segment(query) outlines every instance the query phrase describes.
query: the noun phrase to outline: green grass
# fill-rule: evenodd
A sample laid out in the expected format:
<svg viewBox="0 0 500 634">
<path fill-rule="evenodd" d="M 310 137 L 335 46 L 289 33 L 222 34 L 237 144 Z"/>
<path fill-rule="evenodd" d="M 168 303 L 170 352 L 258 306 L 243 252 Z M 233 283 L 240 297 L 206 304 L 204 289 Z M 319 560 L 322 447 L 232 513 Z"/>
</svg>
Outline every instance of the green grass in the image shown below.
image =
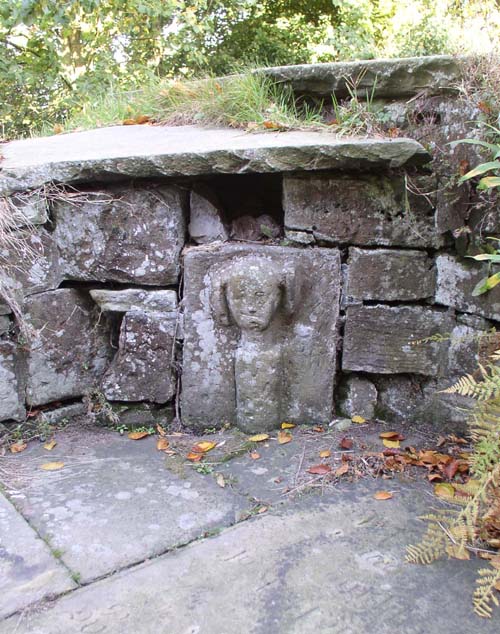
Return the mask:
<svg viewBox="0 0 500 634">
<path fill-rule="evenodd" d="M 142 118 L 167 125 L 181 125 L 192 124 L 234 127 L 248 129 L 283 129 L 311 127 L 323 127 L 320 107 L 298 106 L 290 87 L 277 84 L 262 74 L 247 72 L 218 79 L 210 78 L 187 81 L 153 79 L 136 90 L 123 90 L 119 88 L 109 88 L 104 92 L 90 98 L 81 108 L 80 112 L 70 118 L 61 126 L 56 126 L 58 132 L 92 128 L 121 124 L 125 121 L 132 123 L 140 122 Z M 41 134 L 54 134 L 53 127 L 45 126 Z"/>
</svg>

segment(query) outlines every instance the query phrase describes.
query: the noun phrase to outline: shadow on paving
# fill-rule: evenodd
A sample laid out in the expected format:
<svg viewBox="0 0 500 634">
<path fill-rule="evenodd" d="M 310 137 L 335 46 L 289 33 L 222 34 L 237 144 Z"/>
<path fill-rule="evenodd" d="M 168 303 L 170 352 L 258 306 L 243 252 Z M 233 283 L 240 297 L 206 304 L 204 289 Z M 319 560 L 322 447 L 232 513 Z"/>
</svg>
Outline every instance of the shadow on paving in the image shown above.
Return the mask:
<svg viewBox="0 0 500 634">
<path fill-rule="evenodd" d="M 246 439 L 236 431 L 217 436 L 220 445 L 206 456 L 203 468 L 157 451 L 152 437 L 135 442 L 106 431 L 59 434 L 57 446 L 50 454 L 35 444 L 24 453 L 4 459 L 1 470 L 8 494 L 30 523 L 56 549 L 72 572 L 79 572 L 86 585 L 51 602 L 45 601 L 22 610 L 0 622 L 0 633 L 60 634 L 72 632 L 202 634 L 234 634 L 235 630 L 251 634 L 366 634 L 425 634 L 436 632 L 498 632 L 498 613 L 488 622 L 472 614 L 471 599 L 476 572 L 481 562 L 440 561 L 427 568 L 404 563 L 405 545 L 417 542 L 425 526 L 416 519 L 437 503 L 428 483 L 402 474 L 390 480 L 366 478 L 339 486 L 318 487 L 306 470 L 327 443 L 334 449 L 339 443 L 336 434 L 311 435 L 294 430 L 294 441 L 282 446 L 271 440 L 252 449 L 260 458 L 251 459 Z M 183 454 L 196 440 L 191 436 L 171 437 L 171 445 Z M 41 464 L 50 460 L 64 461 L 65 467 L 53 473 L 40 471 Z M 381 488 L 393 492 L 393 499 L 377 502 L 372 495 Z M 125 568 L 91 584 L 92 579 Z M 369 438 L 367 429 L 353 432 Z"/>
</svg>

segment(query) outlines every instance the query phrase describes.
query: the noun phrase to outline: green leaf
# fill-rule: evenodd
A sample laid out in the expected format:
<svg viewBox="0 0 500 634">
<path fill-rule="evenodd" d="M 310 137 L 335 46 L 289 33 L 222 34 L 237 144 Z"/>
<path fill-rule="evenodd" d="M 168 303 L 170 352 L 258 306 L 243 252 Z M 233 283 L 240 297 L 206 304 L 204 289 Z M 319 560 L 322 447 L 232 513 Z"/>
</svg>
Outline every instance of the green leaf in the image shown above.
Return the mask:
<svg viewBox="0 0 500 634">
<path fill-rule="evenodd" d="M 488 143 L 480 140 L 472 139 L 461 139 L 463 140 L 454 141 L 448 144 L 453 148 L 462 143 L 477 145 L 484 147 L 488 149 L 495 154 L 500 151 L 500 146 L 495 144 Z"/>
<path fill-rule="evenodd" d="M 483 261 L 500 262 L 500 254 L 494 254 L 482 253 L 475 256 L 466 256 L 477 261 Z"/>
<path fill-rule="evenodd" d="M 500 169 L 500 161 L 493 161 L 484 163 L 477 166 L 468 172 L 458 180 L 461 183 L 474 177 L 494 169 Z"/>
<path fill-rule="evenodd" d="M 484 190 L 497 187 L 500 187 L 500 176 L 490 176 L 492 177 L 487 177 L 483 178 L 479 181 L 478 188 L 480 190 Z"/>
<path fill-rule="evenodd" d="M 500 283 L 500 272 L 499 272 L 487 278 L 483 278 L 476 286 L 473 290 L 472 293 L 473 296 L 478 296 L 487 292 L 493 288 Z"/>
</svg>

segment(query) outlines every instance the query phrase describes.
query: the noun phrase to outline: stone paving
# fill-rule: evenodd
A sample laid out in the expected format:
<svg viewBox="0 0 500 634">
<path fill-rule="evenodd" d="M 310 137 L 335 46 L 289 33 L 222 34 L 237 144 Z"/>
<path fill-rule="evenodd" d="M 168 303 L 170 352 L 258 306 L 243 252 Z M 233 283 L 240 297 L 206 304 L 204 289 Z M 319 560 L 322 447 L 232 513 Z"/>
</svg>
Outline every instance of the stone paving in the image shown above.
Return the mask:
<svg viewBox="0 0 500 634">
<path fill-rule="evenodd" d="M 219 444 L 199 463 L 189 463 L 184 457 L 198 437 L 186 435 L 169 436 L 171 455 L 156 449 L 157 436 L 134 441 L 111 430 L 88 428 L 57 433 L 55 448 L 49 452 L 35 441 L 24 452 L 0 458 L 0 473 L 4 494 L 0 500 L 0 634 L 117 633 L 232 634 L 236 631 L 254 634 L 362 634 L 366 632 L 407 634 L 459 632 L 498 633 L 500 614 L 487 622 L 472 614 L 471 595 L 480 561 L 443 560 L 427 568 L 404 563 L 405 545 L 417 542 L 424 525 L 416 519 L 438 503 L 426 481 L 410 472 L 388 481 L 371 477 L 325 486 L 320 477 L 307 473 L 322 449 L 332 451 L 327 461 L 334 469 L 342 463 L 338 440 L 347 432 L 328 428 L 324 433 L 294 428 L 292 442 L 279 445 L 273 432 L 269 441 L 254 444 L 236 430 L 203 437 Z M 375 447 L 381 427 L 374 424 L 347 431 L 357 446 Z M 407 443 L 432 442 L 417 431 L 407 430 Z M 383 488 L 393 493 L 391 500 L 377 501 L 372 495 Z M 57 472 L 40 469 L 46 462 L 64 462 Z"/>
</svg>

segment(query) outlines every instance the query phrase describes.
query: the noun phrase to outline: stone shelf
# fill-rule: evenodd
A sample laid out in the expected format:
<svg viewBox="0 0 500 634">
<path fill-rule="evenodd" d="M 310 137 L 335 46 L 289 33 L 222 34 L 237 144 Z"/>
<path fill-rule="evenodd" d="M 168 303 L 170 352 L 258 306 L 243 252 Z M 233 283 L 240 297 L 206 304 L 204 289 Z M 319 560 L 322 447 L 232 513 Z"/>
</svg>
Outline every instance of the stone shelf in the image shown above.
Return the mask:
<svg viewBox="0 0 500 634">
<path fill-rule="evenodd" d="M 327 131 L 303 131 L 248 133 L 241 130 L 209 128 L 194 126 L 117 126 L 48 137 L 13 141 L 2 146 L 3 159 L 0 165 L 0 195 L 7 195 L 11 192 L 35 188 L 50 182 L 77 183 L 135 177 L 177 177 L 216 174 L 236 174 L 333 170 L 367 171 L 423 165 L 430 160 L 429 154 L 417 141 L 405 138 L 386 139 L 338 137 Z"/>
</svg>

